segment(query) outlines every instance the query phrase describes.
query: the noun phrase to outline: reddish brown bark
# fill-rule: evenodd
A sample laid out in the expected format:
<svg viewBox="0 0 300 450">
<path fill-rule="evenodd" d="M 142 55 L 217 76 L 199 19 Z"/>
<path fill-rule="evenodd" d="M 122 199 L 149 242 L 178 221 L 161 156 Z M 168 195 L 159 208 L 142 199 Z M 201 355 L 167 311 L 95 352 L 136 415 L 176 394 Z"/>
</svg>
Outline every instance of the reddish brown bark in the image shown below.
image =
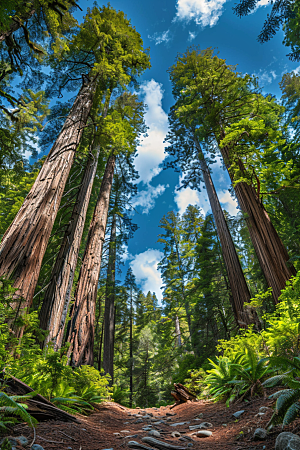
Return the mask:
<svg viewBox="0 0 300 450">
<path fill-rule="evenodd" d="M 10 277 L 14 279 L 14 285 L 17 289 L 16 295 L 26 299 L 21 308 L 28 308 L 31 304 L 38 278 L 42 261 L 61 200 L 66 182 L 73 162 L 76 149 L 78 145 L 92 105 L 97 79 L 95 78 L 87 85 L 83 86 L 77 96 L 63 127 L 44 164 L 34 184 L 14 220 L 4 235 L 0 248 L 0 276 Z"/>
<path fill-rule="evenodd" d="M 95 308 L 97 293 L 99 275 L 101 266 L 102 252 L 108 213 L 110 195 L 113 179 L 115 163 L 115 156 L 111 155 L 107 162 L 99 194 L 92 221 L 90 226 L 84 255 L 75 294 L 75 301 L 71 310 L 71 321 L 69 326 L 67 339 L 70 344 L 69 354 L 70 358 L 70 364 L 76 367 L 85 364 L 93 365 L 94 326 L 95 316 Z"/>
<path fill-rule="evenodd" d="M 209 169 L 204 158 L 203 152 L 197 139 L 195 137 L 195 144 L 199 154 L 199 160 L 202 173 L 210 204 L 214 218 L 219 239 L 221 244 L 222 252 L 227 272 L 230 287 L 232 295 L 233 312 L 237 323 L 239 326 L 243 322 L 248 323 L 247 316 L 244 310 L 244 303 L 249 302 L 251 297 L 242 269 L 233 241 L 225 219 L 224 214 L 217 195 L 210 173 Z"/>
<path fill-rule="evenodd" d="M 90 155 L 86 165 L 81 184 L 68 226 L 65 233 L 62 244 L 51 275 L 50 283 L 46 290 L 40 314 L 40 327 L 45 330 L 49 330 L 49 333 L 45 340 L 44 345 L 52 341 L 55 351 L 61 347 L 64 333 L 66 318 L 69 306 L 71 293 L 79 251 L 88 207 L 98 163 L 100 149 L 99 145 L 95 151 L 94 155 Z"/>
<path fill-rule="evenodd" d="M 294 266 L 288 263 L 289 257 L 288 253 L 276 231 L 254 187 L 242 181 L 234 186 L 235 191 L 241 210 L 245 214 L 245 218 L 249 231 L 251 240 L 268 285 L 272 288 L 274 302 L 277 303 L 282 289 L 284 289 L 287 281 L 296 273 Z M 232 181 L 234 181 L 234 177 L 230 169 L 230 151 L 228 147 L 223 147 L 221 152 Z M 240 169 L 245 170 L 241 161 L 239 161 Z"/>
<path fill-rule="evenodd" d="M 114 380 L 114 346 L 115 324 L 115 275 L 116 253 L 116 215 L 114 212 L 112 222 L 109 249 L 109 254 L 107 274 L 105 303 L 104 320 L 104 336 L 103 359 L 103 368 L 106 374 L 110 374 L 111 378 L 110 384 L 112 385 Z"/>
</svg>

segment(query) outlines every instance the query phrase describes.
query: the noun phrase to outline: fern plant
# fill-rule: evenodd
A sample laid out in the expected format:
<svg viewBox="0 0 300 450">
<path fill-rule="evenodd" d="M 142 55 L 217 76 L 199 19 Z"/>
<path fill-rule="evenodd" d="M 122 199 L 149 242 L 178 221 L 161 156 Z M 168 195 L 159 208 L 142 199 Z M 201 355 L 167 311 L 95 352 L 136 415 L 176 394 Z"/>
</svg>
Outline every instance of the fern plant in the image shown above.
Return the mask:
<svg viewBox="0 0 300 450">
<path fill-rule="evenodd" d="M 268 379 L 263 383 L 264 387 L 270 388 L 280 384 L 289 388 L 280 390 L 268 397 L 276 401 L 274 412 L 267 426 L 268 428 L 272 425 L 282 424 L 283 427 L 293 422 L 296 418 L 300 417 L 300 381 L 294 378 L 300 376 L 300 357 L 295 357 L 291 360 L 284 357 L 270 357 L 269 360 L 271 365 L 278 369 L 280 368 L 291 369 L 283 373 Z"/>
<path fill-rule="evenodd" d="M 29 394 L 21 396 L 10 396 L 3 392 L 0 392 L 0 431 L 6 431 L 8 426 L 15 424 L 16 420 L 16 416 L 29 425 L 33 426 L 38 422 L 26 411 L 27 405 L 19 402 L 20 401 L 25 401 L 33 395 Z"/>
</svg>

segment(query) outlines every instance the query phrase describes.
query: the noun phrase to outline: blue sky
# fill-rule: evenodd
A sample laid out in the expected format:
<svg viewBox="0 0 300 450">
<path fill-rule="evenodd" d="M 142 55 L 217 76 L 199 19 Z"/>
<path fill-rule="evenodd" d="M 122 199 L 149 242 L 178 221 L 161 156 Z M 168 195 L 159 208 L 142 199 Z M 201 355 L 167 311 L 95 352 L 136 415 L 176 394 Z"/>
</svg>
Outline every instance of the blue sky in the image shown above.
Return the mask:
<svg viewBox="0 0 300 450">
<path fill-rule="evenodd" d="M 136 160 L 136 166 L 140 174 L 138 187 L 140 192 L 134 201 L 136 212 L 132 220 L 140 226 L 126 248 L 124 272 L 131 266 L 140 286 L 144 291 L 155 291 L 157 296 L 161 298 L 161 278 L 156 266 L 162 256 L 160 244 L 156 242 L 160 231 L 159 222 L 163 215 L 172 210 L 182 213 L 189 204 L 197 204 L 202 208 L 204 213 L 210 211 L 205 191 L 196 192 L 189 189 L 176 191 L 180 181 L 180 174 L 174 172 L 170 169 L 163 171 L 160 166 L 165 157 L 163 141 L 168 129 L 167 113 L 173 102 L 167 70 L 174 62 L 177 54 L 185 52 L 188 46 L 195 45 L 203 49 L 209 47 L 218 48 L 220 58 L 226 59 L 229 64 L 237 65 L 240 72 L 258 75 L 263 92 L 271 93 L 280 97 L 280 90 L 278 85 L 283 73 L 297 69 L 298 64 L 290 62 L 286 56 L 290 50 L 282 45 L 283 33 L 279 32 L 270 42 L 262 45 L 256 41 L 270 7 L 268 0 L 260 0 L 260 5 L 254 13 L 247 17 L 240 19 L 231 11 L 236 1 L 216 0 L 153 0 L 149 3 L 138 0 L 110 0 L 111 6 L 118 10 L 123 10 L 141 35 L 145 46 L 150 48 L 152 69 L 146 71 L 141 80 L 141 97 L 148 106 L 145 119 L 149 129 L 147 138 L 141 143 Z M 221 162 L 217 161 L 213 168 L 213 178 L 223 207 L 232 214 L 236 214 L 236 204 L 228 192 L 229 184 L 228 176 L 221 167 Z M 79 1 L 84 13 L 76 13 L 78 20 L 85 13 L 88 6 L 92 7 L 92 1 Z"/>
</svg>

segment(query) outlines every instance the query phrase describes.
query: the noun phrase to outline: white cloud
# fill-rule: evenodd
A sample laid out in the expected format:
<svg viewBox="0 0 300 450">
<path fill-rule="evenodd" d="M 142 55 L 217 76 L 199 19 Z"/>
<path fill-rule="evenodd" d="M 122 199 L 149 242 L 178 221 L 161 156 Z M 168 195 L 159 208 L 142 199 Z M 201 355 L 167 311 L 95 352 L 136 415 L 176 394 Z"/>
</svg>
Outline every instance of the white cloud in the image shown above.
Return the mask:
<svg viewBox="0 0 300 450">
<path fill-rule="evenodd" d="M 230 194 L 228 190 L 227 191 L 219 192 L 218 193 L 219 200 L 221 204 L 222 208 L 229 212 L 230 215 L 235 216 L 238 212 L 238 205 L 236 199 L 233 198 Z"/>
<path fill-rule="evenodd" d="M 156 198 L 163 194 L 165 190 L 165 189 L 169 187 L 169 185 L 163 185 L 159 184 L 159 185 L 155 187 L 149 184 L 148 184 L 145 190 L 142 190 L 138 192 L 137 196 L 135 196 L 132 202 L 132 206 L 135 207 L 139 206 L 142 207 L 142 213 L 144 214 L 148 214 L 150 210 L 154 208 Z"/>
<path fill-rule="evenodd" d="M 196 33 L 194 32 L 189 31 L 189 36 L 188 40 L 191 41 L 195 39 L 196 37 Z"/>
<path fill-rule="evenodd" d="M 155 292 L 158 299 L 160 302 L 162 299 L 162 294 L 161 290 L 162 282 L 162 278 L 157 266 L 163 255 L 161 251 L 154 249 L 147 249 L 146 251 L 135 255 L 133 260 L 131 261 L 130 265 L 136 278 L 138 284 L 140 284 L 144 293 L 151 292 Z"/>
<path fill-rule="evenodd" d="M 167 31 L 160 32 L 156 32 L 151 36 L 152 35 L 148 35 L 148 37 L 149 39 L 154 41 L 156 46 L 162 43 L 167 43 L 171 40 L 170 31 L 171 30 L 165 30 Z"/>
<path fill-rule="evenodd" d="M 195 23 L 204 27 L 207 26 L 213 27 L 217 22 L 223 11 L 223 6 L 226 2 L 226 0 L 177 0 L 177 10 L 176 15 L 174 20 L 180 20 L 188 22 L 192 20 L 196 22 Z"/>
<path fill-rule="evenodd" d="M 254 73 L 254 75 L 258 77 L 260 84 L 263 84 L 264 86 L 272 83 L 277 77 L 277 75 L 274 70 L 273 70 L 269 72 L 265 70 L 264 72 L 261 68 L 260 71 L 258 73 Z"/>
<path fill-rule="evenodd" d="M 159 174 L 162 169 L 158 167 L 165 158 L 164 150 L 165 146 L 164 142 L 163 142 L 168 130 L 168 117 L 162 107 L 163 90 L 161 85 L 152 79 L 152 80 L 146 82 L 141 85 L 141 92 L 144 98 L 143 99 L 147 106 L 147 110 L 145 116 L 145 122 L 149 128 L 147 137 L 142 142 L 138 149 L 138 155 L 135 160 L 135 166 L 140 175 L 139 182 L 149 183 L 153 177 Z"/>
<path fill-rule="evenodd" d="M 178 191 L 175 191 L 174 196 L 174 200 L 176 204 L 181 215 L 185 212 L 188 205 L 193 205 L 201 207 L 201 212 L 205 215 L 208 211 L 210 209 L 210 205 L 207 198 L 207 194 L 205 190 L 199 192 L 190 188 L 186 188 Z"/>
</svg>

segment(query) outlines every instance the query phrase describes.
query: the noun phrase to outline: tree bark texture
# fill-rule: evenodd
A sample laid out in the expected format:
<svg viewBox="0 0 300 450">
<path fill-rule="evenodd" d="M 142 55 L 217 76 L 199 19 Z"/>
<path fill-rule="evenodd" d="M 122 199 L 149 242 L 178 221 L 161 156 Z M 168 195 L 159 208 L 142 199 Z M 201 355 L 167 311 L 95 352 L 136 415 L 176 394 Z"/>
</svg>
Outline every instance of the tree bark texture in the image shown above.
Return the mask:
<svg viewBox="0 0 300 450">
<path fill-rule="evenodd" d="M 44 342 L 45 346 L 48 342 L 52 342 L 55 350 L 61 348 L 64 332 L 66 318 L 68 311 L 75 272 L 88 207 L 98 163 L 100 148 L 98 145 L 94 155 L 90 155 L 86 165 L 81 184 L 68 226 L 65 233 L 62 244 L 53 269 L 49 286 L 47 288 L 40 313 L 40 328 L 50 331 Z"/>
<path fill-rule="evenodd" d="M 130 360 L 129 362 L 130 366 L 129 370 L 130 382 L 130 392 L 129 405 L 132 409 L 133 401 L 133 295 L 132 288 L 131 286 L 130 293 Z"/>
<path fill-rule="evenodd" d="M 71 310 L 71 321 L 68 333 L 67 339 L 71 344 L 69 350 L 70 364 L 75 367 L 85 364 L 93 365 L 94 326 L 95 316 L 95 309 L 99 276 L 101 267 L 102 251 L 105 234 L 109 204 L 110 195 L 113 179 L 115 163 L 115 156 L 111 155 L 108 159 L 102 181 L 101 186 L 90 227 L 75 294 L 75 301 Z"/>
<path fill-rule="evenodd" d="M 112 222 L 109 249 L 108 267 L 107 272 L 105 305 L 104 318 L 104 336 L 103 359 L 103 368 L 106 374 L 110 374 L 111 378 L 110 384 L 112 385 L 114 380 L 114 345 L 115 323 L 115 276 L 116 254 L 116 214 L 114 212 Z"/>
<path fill-rule="evenodd" d="M 23 297 L 25 301 L 21 308 L 28 308 L 31 304 L 38 278 L 43 258 L 62 197 L 65 185 L 74 159 L 74 155 L 82 135 L 83 129 L 87 121 L 93 101 L 97 81 L 95 77 L 88 85 L 83 86 L 78 94 L 62 129 L 57 139 L 49 153 L 41 170 L 36 180 L 14 220 L 4 235 L 0 248 L 0 276 L 10 277 L 14 278 L 14 286 L 17 290 L 15 298 Z M 20 302 L 16 302 L 13 307 L 17 307 Z"/>
<path fill-rule="evenodd" d="M 240 182 L 234 186 L 235 191 L 241 210 L 245 214 L 245 218 L 249 231 L 251 240 L 260 264 L 262 270 L 268 284 L 272 289 L 273 298 L 275 303 L 278 303 L 278 299 L 288 280 L 297 273 L 293 265 L 288 263 L 289 257 L 288 253 L 276 231 L 254 187 L 244 182 Z M 234 182 L 234 177 L 230 168 L 230 151 L 228 147 L 220 149 L 230 177 Z M 240 169 L 245 171 L 242 161 L 239 161 Z"/>
<path fill-rule="evenodd" d="M 248 323 L 244 310 L 244 303 L 249 302 L 251 297 L 242 269 L 235 247 L 226 222 L 223 211 L 221 206 L 206 162 L 200 145 L 197 139 L 195 137 L 195 144 L 199 154 L 199 161 L 202 173 L 210 204 L 216 225 L 217 232 L 220 240 L 222 251 L 232 295 L 232 303 L 234 315 L 237 323 L 239 326 L 239 321 Z"/>
</svg>

